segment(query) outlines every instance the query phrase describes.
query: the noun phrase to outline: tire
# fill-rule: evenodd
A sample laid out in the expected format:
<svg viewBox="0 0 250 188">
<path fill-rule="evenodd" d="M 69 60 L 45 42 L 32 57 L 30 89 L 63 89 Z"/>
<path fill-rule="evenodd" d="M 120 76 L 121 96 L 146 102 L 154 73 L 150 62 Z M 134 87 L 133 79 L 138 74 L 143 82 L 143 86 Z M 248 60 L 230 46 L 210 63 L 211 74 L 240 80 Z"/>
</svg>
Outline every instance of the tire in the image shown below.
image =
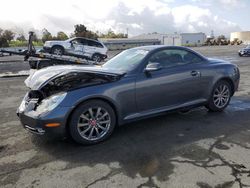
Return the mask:
<svg viewBox="0 0 250 188">
<path fill-rule="evenodd" d="M 207 105 L 205 106 L 210 110 L 208 111 L 215 112 L 220 112 L 224 110 L 228 105 L 231 99 L 232 94 L 232 90 L 231 86 L 227 81 L 221 80 L 216 83 L 214 87 L 211 95 Z"/>
<path fill-rule="evenodd" d="M 241 58 L 243 56 L 240 52 L 239 55 Z"/>
<path fill-rule="evenodd" d="M 64 53 L 64 48 L 60 46 L 56 46 L 52 47 L 51 53 L 57 55 L 63 55 Z"/>
<path fill-rule="evenodd" d="M 102 60 L 102 56 L 98 54 L 94 54 L 92 57 L 92 60 L 96 62 L 101 62 Z"/>
<path fill-rule="evenodd" d="M 98 143 L 103 141 L 107 139 L 112 133 L 116 124 L 116 117 L 115 113 L 113 109 L 110 105 L 103 101 L 99 100 L 91 100 L 87 102 L 82 104 L 75 110 L 71 116 L 69 123 L 69 129 L 72 139 L 78 143 L 85 145 L 89 145 Z"/>
</svg>

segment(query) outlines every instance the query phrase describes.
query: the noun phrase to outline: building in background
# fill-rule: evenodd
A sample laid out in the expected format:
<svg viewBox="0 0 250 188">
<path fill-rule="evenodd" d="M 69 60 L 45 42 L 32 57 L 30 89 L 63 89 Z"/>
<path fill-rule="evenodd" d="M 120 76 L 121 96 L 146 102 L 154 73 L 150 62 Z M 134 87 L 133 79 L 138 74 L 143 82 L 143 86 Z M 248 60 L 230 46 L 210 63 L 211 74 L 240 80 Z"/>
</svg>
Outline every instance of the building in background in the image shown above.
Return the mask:
<svg viewBox="0 0 250 188">
<path fill-rule="evenodd" d="M 108 38 L 99 38 L 99 40 L 103 42 L 108 48 L 110 50 L 122 50 L 134 47 L 149 45 L 158 45 L 179 46 L 201 46 L 205 43 L 206 39 L 206 35 L 203 33 L 186 33 L 176 34 L 178 33 L 172 34 L 148 33 L 150 34 L 142 34 L 134 37 L 128 38 L 114 38 L 116 39 Z"/>
<path fill-rule="evenodd" d="M 201 46 L 205 43 L 206 39 L 206 34 L 201 32 L 197 33 L 182 33 L 180 34 L 181 38 L 181 45 L 184 46 Z"/>
<path fill-rule="evenodd" d="M 140 40 L 149 39 L 156 39 L 160 41 L 160 44 L 164 45 L 175 46 L 179 46 L 181 45 L 181 41 L 180 36 L 179 34 L 166 34 L 154 33 L 151 33 L 147 34 L 142 34 L 131 38 L 134 39 L 142 39 Z"/>
<path fill-rule="evenodd" d="M 201 32 L 197 33 L 186 33 L 176 34 L 178 33 L 172 34 L 163 34 L 155 33 L 143 34 L 132 38 L 135 39 L 157 39 L 162 42 L 160 43 L 164 45 L 175 46 L 200 46 L 204 44 L 206 40 L 206 34 Z"/>
<path fill-rule="evenodd" d="M 239 32 L 235 32 L 231 33 L 230 37 L 230 41 L 233 41 L 239 39 L 237 40 L 243 41 L 244 44 L 250 44 L 250 31 L 243 31 Z"/>
</svg>

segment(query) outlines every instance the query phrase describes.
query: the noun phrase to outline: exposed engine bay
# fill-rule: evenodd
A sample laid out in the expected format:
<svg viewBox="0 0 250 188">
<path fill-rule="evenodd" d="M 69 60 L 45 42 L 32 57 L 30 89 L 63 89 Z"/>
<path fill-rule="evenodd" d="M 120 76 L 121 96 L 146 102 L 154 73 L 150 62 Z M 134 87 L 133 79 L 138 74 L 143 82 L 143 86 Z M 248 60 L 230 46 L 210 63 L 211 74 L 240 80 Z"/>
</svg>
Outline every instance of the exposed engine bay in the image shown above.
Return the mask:
<svg viewBox="0 0 250 188">
<path fill-rule="evenodd" d="M 52 79 L 40 88 L 41 89 L 35 90 L 31 90 L 28 95 L 29 100 L 30 98 L 34 99 L 34 98 L 38 99 L 38 103 L 45 98 L 60 92 L 64 92 L 75 89 L 97 85 L 115 81 L 121 78 L 120 77 L 120 76 L 115 75 L 99 74 L 95 73 L 79 72 L 69 72 L 71 73 L 64 74 L 56 77 Z"/>
</svg>

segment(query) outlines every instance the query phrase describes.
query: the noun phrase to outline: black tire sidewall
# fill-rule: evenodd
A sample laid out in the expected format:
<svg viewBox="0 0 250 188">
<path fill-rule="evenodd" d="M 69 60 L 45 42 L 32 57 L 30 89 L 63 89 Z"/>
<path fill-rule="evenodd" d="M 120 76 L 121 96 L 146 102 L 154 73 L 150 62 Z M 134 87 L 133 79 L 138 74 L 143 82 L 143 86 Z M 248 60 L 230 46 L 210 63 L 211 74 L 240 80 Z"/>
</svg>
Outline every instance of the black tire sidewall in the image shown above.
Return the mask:
<svg viewBox="0 0 250 188">
<path fill-rule="evenodd" d="M 228 105 L 230 102 L 232 94 L 232 90 L 231 86 L 227 81 L 221 80 L 222 81 L 218 81 L 213 88 L 210 98 L 207 105 L 206 106 L 210 111 L 215 112 L 220 112 L 224 110 Z M 226 105 L 224 107 L 220 108 L 217 107 L 214 103 L 213 99 L 214 93 L 216 89 L 217 88 L 221 85 L 223 84 L 223 85 L 227 85 L 227 86 L 229 89 L 230 95 L 229 100 L 228 100 Z"/>
<path fill-rule="evenodd" d="M 80 105 L 75 109 L 70 118 L 69 125 L 70 137 L 71 135 L 72 139 L 76 141 L 77 143 L 87 145 L 95 144 L 103 141 L 107 139 L 112 133 L 115 127 L 116 123 L 116 116 L 114 111 L 112 107 L 107 103 L 103 101 L 99 100 L 90 100 Z M 98 107 L 96 106 L 104 108 L 109 114 L 111 119 L 111 122 L 110 127 L 107 133 L 101 139 L 92 141 L 87 140 L 82 137 L 78 131 L 77 126 L 79 118 L 82 113 L 82 112 L 91 107 Z"/>
</svg>

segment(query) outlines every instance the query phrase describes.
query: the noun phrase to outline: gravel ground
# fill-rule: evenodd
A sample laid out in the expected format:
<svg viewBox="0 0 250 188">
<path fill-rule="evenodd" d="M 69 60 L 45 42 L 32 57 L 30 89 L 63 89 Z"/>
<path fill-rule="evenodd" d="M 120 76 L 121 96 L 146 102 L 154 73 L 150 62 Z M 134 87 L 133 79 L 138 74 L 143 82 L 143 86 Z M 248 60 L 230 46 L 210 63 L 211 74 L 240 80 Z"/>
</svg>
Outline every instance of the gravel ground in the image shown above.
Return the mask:
<svg viewBox="0 0 250 188">
<path fill-rule="evenodd" d="M 15 111 L 27 90 L 23 82 L 26 77 L 12 78 L 0 78 L 0 187 L 8 188 L 17 187 L 38 187 L 42 188 L 49 187 L 53 188 L 76 187 L 135 187 L 208 188 L 250 187 L 250 91 L 250 57 L 238 57 L 237 50 L 243 46 L 219 46 L 217 47 L 198 47 L 194 49 L 210 57 L 215 57 L 231 61 L 239 66 L 241 73 L 241 79 L 239 91 L 235 95 L 227 109 L 222 113 L 208 113 L 205 108 L 196 109 L 186 114 L 175 113 L 136 122 L 117 128 L 110 139 L 100 144 L 86 147 L 75 144 L 70 140 L 46 139 L 29 134 L 21 127 L 17 117 Z M 25 65 L 19 61 L 21 67 L 25 70 Z"/>
</svg>

